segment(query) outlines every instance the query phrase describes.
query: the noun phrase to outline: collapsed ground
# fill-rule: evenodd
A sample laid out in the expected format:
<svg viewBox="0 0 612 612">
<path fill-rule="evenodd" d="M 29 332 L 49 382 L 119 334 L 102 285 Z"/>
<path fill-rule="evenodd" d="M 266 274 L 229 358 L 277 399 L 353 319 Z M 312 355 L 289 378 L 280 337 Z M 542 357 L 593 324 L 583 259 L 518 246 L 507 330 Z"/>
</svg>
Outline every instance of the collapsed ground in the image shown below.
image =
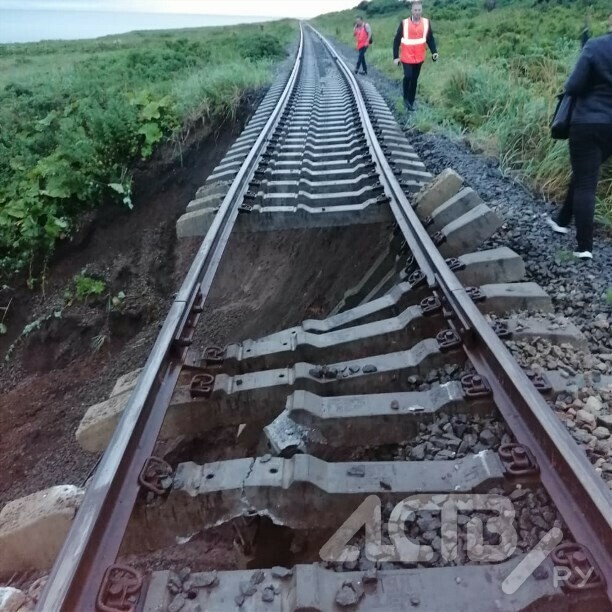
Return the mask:
<svg viewBox="0 0 612 612">
<path fill-rule="evenodd" d="M 61 260 L 47 285 L 48 299 L 64 301 L 63 288 L 85 266 L 109 280 L 114 292 L 125 291 L 124 311 L 104 346 L 92 354 L 91 341 L 105 323 L 106 312 L 102 305 L 79 308 L 78 316 L 52 320 L 15 352 L 11 366 L 2 372 L 2 388 L 7 391 L 0 406 L 3 415 L 8 414 L 6 434 L 0 438 L 0 461 L 7 466 L 0 502 L 64 481 L 81 484 L 96 460 L 83 454 L 74 440 L 74 431 L 86 407 L 105 398 L 117 377 L 143 364 L 173 291 L 178 287 L 195 248 L 194 243 L 175 243 L 173 222 L 230 143 L 234 130 L 194 152 L 185 169 L 169 179 L 166 193 L 156 194 L 161 185 L 150 184 L 138 199 L 149 205 L 95 230 L 79 255 Z M 552 208 L 503 174 L 494 160 L 474 155 L 463 143 L 437 135 L 412 134 L 411 141 L 432 174 L 452 166 L 481 197 L 507 218 L 506 226 L 490 245 L 505 244 L 524 256 L 530 277 L 550 292 L 560 314 L 567 315 L 587 333 L 593 353 L 600 356 L 593 365 L 606 364 L 612 349 L 609 330 L 611 310 L 607 292 L 612 285 L 612 250 L 602 233 L 597 236 L 595 262 L 575 262 L 565 256 L 570 245 L 545 233 L 541 218 Z M 236 256 L 227 263 L 233 283 L 219 292 L 219 300 L 208 308 L 210 342 L 219 343 L 270 332 L 309 316 L 322 316 L 333 301 L 327 293 L 312 298 L 302 294 L 289 308 L 275 292 L 279 284 L 288 288 L 289 272 L 276 258 L 289 241 L 281 236 L 261 251 L 248 241 L 231 245 Z M 204 548 L 196 547 L 195 558 L 205 550 L 212 568 L 227 565 L 236 529 L 234 525 L 203 535 Z M 336 293 L 350 284 L 350 278 L 337 265 L 346 264 L 351 254 L 342 252 L 337 261 L 309 261 L 314 252 L 304 247 L 290 251 L 286 261 L 307 260 L 317 269 L 335 268 L 339 281 L 329 289 Z M 348 244 L 358 239 L 363 250 L 374 252 L 377 236 L 363 237 L 359 228 Z M 226 457 L 232 439 L 220 439 L 221 445 L 212 448 L 208 459 Z M 555 359 L 577 369 L 584 363 L 580 355 L 565 353 Z M 396 85 L 376 74 L 372 76 L 381 91 L 394 95 Z M 317 281 L 316 273 L 288 290 L 286 296 L 295 296 L 299 289 Z M 590 427 L 578 436 L 587 447 L 596 436 Z M 261 263 L 258 273 L 241 282 L 254 259 Z M 256 313 L 276 299 L 267 321 Z M 267 270 L 277 271 L 279 278 L 270 280 L 262 292 L 261 281 L 267 278 Z M 321 235 L 319 245 L 330 244 L 335 237 Z M 529 363 L 544 359 L 545 346 L 541 354 L 531 355 Z M 177 552 L 177 564 L 185 564 L 185 550 Z M 360 269 L 349 266 L 345 268 L 358 278 Z M 210 158 L 202 165 L 202 151 L 209 152 Z M 218 557 L 219 548 L 227 549 L 227 556 Z M 609 401 L 609 396 L 601 396 L 602 404 Z M 599 372 L 612 374 L 612 367 Z M 485 422 L 483 430 L 494 428 Z M 141 235 L 138 245 L 133 237 Z M 167 565 L 168 558 L 157 562 Z M 150 558 L 148 568 L 156 564 Z"/>
<path fill-rule="evenodd" d="M 67 251 L 50 267 L 44 296 L 26 289 L 4 289 L 3 300 L 12 299 L 9 321 L 12 332 L 0 340 L 2 359 L 0 365 L 1 413 L 0 463 L 3 467 L 0 483 L 0 503 L 55 484 L 83 482 L 97 459 L 84 453 L 75 441 L 74 432 L 86 408 L 105 398 L 118 376 L 143 365 L 165 315 L 173 293 L 180 285 L 198 245 L 191 241 L 176 243 L 175 224 L 189 199 L 222 157 L 241 129 L 239 124 L 223 126 L 218 132 L 200 134 L 201 140 L 184 159 L 182 168 L 176 161 L 163 161 L 162 155 L 139 174 L 136 184 L 135 210 L 130 212 L 113 205 L 100 209 L 86 221 L 81 243 Z M 84 271 L 89 277 L 103 279 L 108 289 L 103 296 L 67 306 L 66 289 L 73 288 L 73 278 Z M 109 312 L 108 295 L 126 294 L 121 305 Z M 26 337 L 18 335 L 27 323 L 41 321 Z M 105 340 L 97 351 L 91 343 L 102 334 Z M 3 358 L 13 342 L 15 347 L 8 359 Z"/>
</svg>

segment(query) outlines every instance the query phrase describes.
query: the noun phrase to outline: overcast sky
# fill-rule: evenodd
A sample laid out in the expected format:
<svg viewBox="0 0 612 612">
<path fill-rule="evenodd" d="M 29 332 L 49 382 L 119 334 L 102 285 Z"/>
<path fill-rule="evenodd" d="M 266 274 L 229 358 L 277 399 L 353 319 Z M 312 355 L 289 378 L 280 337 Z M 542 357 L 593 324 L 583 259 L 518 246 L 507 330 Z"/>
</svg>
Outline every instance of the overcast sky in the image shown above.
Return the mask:
<svg viewBox="0 0 612 612">
<path fill-rule="evenodd" d="M 357 5 L 359 0 L 197 0 L 0 0 L 0 9 L 41 10 L 87 10 L 108 11 L 190 13 L 217 15 L 238 15 L 242 16 L 253 15 L 283 17 L 312 17 L 322 13 L 343 10 Z"/>
</svg>

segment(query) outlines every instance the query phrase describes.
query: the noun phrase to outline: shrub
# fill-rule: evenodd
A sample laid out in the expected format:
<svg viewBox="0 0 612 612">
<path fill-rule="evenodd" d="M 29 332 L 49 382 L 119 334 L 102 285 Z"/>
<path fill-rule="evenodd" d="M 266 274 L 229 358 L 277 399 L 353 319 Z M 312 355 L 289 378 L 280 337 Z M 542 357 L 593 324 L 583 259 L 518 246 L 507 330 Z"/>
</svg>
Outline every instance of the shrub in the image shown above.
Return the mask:
<svg viewBox="0 0 612 612">
<path fill-rule="evenodd" d="M 140 33 L 89 41 L 59 41 L 14 45 L 0 45 L 0 240 L 0 279 L 48 258 L 57 240 L 68 237 L 77 215 L 109 198 L 131 208 L 131 181 L 127 169 L 140 159 L 148 159 L 159 144 L 171 137 L 177 137 L 200 116 L 213 121 L 233 115 L 244 93 L 269 81 L 272 60 L 283 57 L 285 45 L 295 32 L 295 25 L 285 21 L 264 26 L 254 25 L 212 29 L 175 32 Z"/>
<path fill-rule="evenodd" d="M 275 37 L 268 33 L 258 33 L 255 35 L 247 38 L 241 39 L 240 50 L 242 57 L 254 61 L 266 59 L 277 59 L 285 56 L 285 49 L 281 42 Z"/>
</svg>

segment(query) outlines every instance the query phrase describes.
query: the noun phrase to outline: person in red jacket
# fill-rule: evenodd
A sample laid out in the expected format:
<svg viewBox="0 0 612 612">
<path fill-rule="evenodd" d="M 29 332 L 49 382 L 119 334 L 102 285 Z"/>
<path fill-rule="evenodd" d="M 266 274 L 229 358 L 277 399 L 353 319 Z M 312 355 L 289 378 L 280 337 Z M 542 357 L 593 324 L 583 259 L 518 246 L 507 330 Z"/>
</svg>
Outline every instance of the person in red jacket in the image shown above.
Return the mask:
<svg viewBox="0 0 612 612">
<path fill-rule="evenodd" d="M 358 59 L 354 74 L 359 74 L 359 69 L 362 68 L 364 75 L 367 75 L 367 65 L 365 59 L 365 55 L 368 48 L 371 43 L 371 29 L 369 24 L 364 22 L 361 17 L 357 17 L 354 29 L 354 35 L 356 39 L 356 44 L 358 52 Z"/>
<path fill-rule="evenodd" d="M 434 63 L 438 58 L 438 54 L 436 44 L 429 19 L 422 17 L 422 3 L 415 0 L 412 4 L 411 16 L 400 23 L 394 40 L 393 51 L 395 65 L 403 64 L 404 73 L 403 88 L 404 105 L 406 109 L 410 111 L 414 110 L 414 105 L 419 75 L 426 56 L 426 47 L 429 46 Z"/>
</svg>

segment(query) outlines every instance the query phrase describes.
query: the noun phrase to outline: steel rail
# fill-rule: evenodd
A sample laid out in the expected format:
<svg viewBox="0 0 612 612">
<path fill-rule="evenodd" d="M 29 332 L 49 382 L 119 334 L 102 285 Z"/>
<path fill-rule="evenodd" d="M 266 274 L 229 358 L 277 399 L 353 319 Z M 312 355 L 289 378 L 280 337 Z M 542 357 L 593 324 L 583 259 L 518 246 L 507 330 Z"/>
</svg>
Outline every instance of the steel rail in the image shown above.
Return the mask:
<svg viewBox="0 0 612 612">
<path fill-rule="evenodd" d="M 267 144 L 275 130 L 298 80 L 304 47 L 304 31 L 300 26 L 300 41 L 295 63 L 279 101 L 227 193 L 176 297 L 111 441 L 90 484 L 65 542 L 54 565 L 37 607 L 40 612 L 87 611 L 96 610 L 96 600 L 105 570 L 115 562 L 139 491 L 138 477 L 147 459 L 151 456 L 184 361 L 188 345 L 238 214 L 238 209 Z"/>
<path fill-rule="evenodd" d="M 478 373 L 487 379 L 492 389 L 495 403 L 518 442 L 531 450 L 539 468 L 541 481 L 563 518 L 576 541 L 588 549 L 605 584 L 608 598 L 612 604 L 612 494 L 579 447 L 479 311 L 432 241 L 410 204 L 385 157 L 368 114 L 362 93 L 352 72 L 326 39 L 316 30 L 309 26 L 317 34 L 332 56 L 352 88 L 370 147 L 382 178 L 385 192 L 391 199 L 391 208 L 415 259 L 428 279 L 429 286 L 436 286 L 441 290 L 458 321 L 466 353 Z"/>
</svg>

